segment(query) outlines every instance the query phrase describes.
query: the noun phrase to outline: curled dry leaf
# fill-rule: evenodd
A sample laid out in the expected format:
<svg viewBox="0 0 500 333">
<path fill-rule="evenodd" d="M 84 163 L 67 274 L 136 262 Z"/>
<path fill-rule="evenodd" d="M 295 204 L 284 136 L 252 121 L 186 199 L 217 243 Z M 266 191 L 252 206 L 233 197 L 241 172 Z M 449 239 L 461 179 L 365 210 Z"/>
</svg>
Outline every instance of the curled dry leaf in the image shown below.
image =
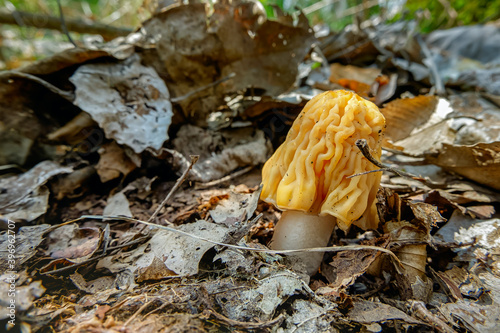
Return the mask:
<svg viewBox="0 0 500 333">
<path fill-rule="evenodd" d="M 191 125 L 184 125 L 179 131 L 173 142 L 175 149 L 183 155 L 185 160 L 190 155 L 200 154 L 200 159 L 193 167 L 190 174 L 196 181 L 207 182 L 216 179 L 220 179 L 233 171 L 237 168 L 260 164 L 266 161 L 268 153 L 268 149 L 263 131 L 250 128 L 246 128 L 214 131 L 207 130 Z"/>
<path fill-rule="evenodd" d="M 295 22 L 292 17 L 280 14 L 276 21 L 267 20 L 264 8 L 258 1 L 235 1 L 231 2 L 215 2 L 211 13 L 207 4 L 195 3 L 174 6 L 154 16 L 143 24 L 144 39 L 139 43 L 144 46 L 156 45 L 156 55 L 151 52 L 145 53 L 143 57 L 146 63 L 154 63 L 158 73 L 165 73 L 167 85 L 174 95 L 179 97 L 196 91 L 234 73 L 236 77 L 212 88 L 202 90 L 180 101 L 184 114 L 197 124 L 205 124 L 208 115 L 223 103 L 224 96 L 250 87 L 264 89 L 268 95 L 275 96 L 285 91 L 293 85 L 298 72 L 298 65 L 308 52 L 315 39 L 306 17 L 302 13 Z"/>
<path fill-rule="evenodd" d="M 158 278 L 161 274 L 181 276 L 189 276 L 197 273 L 199 263 L 205 252 L 214 246 L 213 244 L 186 236 L 177 234 L 166 230 L 158 230 L 154 234 L 151 240 L 126 254 L 121 253 L 103 258 L 98 263 L 97 268 L 105 268 L 114 273 L 127 269 L 134 273 L 137 280 L 143 280 L 151 278 L 154 276 Z M 179 230 L 189 233 L 195 236 L 201 237 L 215 241 L 222 241 L 230 229 L 218 224 L 210 223 L 203 220 L 200 220 L 194 223 L 186 224 L 179 226 Z"/>
<path fill-rule="evenodd" d="M 122 62 L 116 63 L 88 64 L 80 66 L 69 80 L 76 86 L 74 104 L 91 115 L 104 131 L 107 137 L 127 146 L 133 149 L 135 153 L 140 153 L 147 148 L 160 149 L 168 138 L 168 131 L 173 113 L 168 91 L 163 80 L 159 77 L 154 69 L 142 65 L 138 56 L 133 56 Z"/>
<path fill-rule="evenodd" d="M 428 156 L 427 160 L 432 163 L 454 172 L 495 189 L 500 191 L 500 184 L 499 180 L 500 170 L 500 141 L 488 143 L 479 143 L 470 146 L 456 145 L 448 144 L 444 143 L 442 148 L 437 154 Z"/>
<path fill-rule="evenodd" d="M 140 166 L 140 157 L 131 151 L 127 154 L 126 150 L 119 146 L 116 142 L 113 141 L 103 145 L 99 150 L 100 159 L 96 167 L 99 176 L 102 183 L 104 183 L 122 176 L 125 177 L 139 166 Z"/>
<path fill-rule="evenodd" d="M 333 63 L 330 67 L 331 72 L 330 81 L 335 83 L 342 79 L 354 80 L 367 85 L 371 85 L 377 77 L 381 74 L 381 70 L 377 68 L 365 68 L 349 65 L 344 66 L 338 63 Z"/>
<path fill-rule="evenodd" d="M 381 111 L 386 119 L 387 127 L 385 133 L 386 136 L 390 138 L 395 142 L 408 137 L 414 129 L 424 125 L 429 119 L 434 112 L 438 103 L 438 98 L 434 96 L 426 96 L 422 95 L 412 98 L 398 99 L 385 104 Z"/>
<path fill-rule="evenodd" d="M 43 161 L 38 164 L 27 172 L 20 175 L 0 179 L 0 213 L 11 219 L 18 219 L 22 218 L 31 221 L 37 218 L 45 213 L 47 209 L 49 192 L 43 185 L 52 178 L 60 175 L 70 173 L 73 169 L 69 167 L 61 167 L 58 163 L 51 161 Z"/>
<path fill-rule="evenodd" d="M 357 278 L 365 273 L 369 268 L 372 263 L 374 263 L 381 254 L 381 251 L 371 250 L 359 250 L 355 251 L 343 251 L 336 253 L 329 264 L 330 267 L 322 266 L 321 272 L 327 279 L 329 283 L 327 289 L 329 292 L 333 291 L 337 293 L 345 292 L 347 288 L 355 282 Z M 386 237 L 361 243 L 361 245 L 367 245 L 378 246 L 386 248 L 390 240 Z M 321 293 L 321 288 L 316 292 Z"/>
<path fill-rule="evenodd" d="M 22 265 L 36 254 L 36 250 L 39 244 L 43 241 L 45 233 L 50 226 L 47 224 L 41 224 L 43 225 L 21 227 L 17 233 L 15 238 L 16 242 L 15 244 L 16 256 L 16 263 L 15 267 L 10 267 L 7 254 L 0 256 L 0 269 L 2 272 L 20 270 Z M 8 253 L 8 233 L 2 233 L 0 236 L 0 253 Z"/>
<path fill-rule="evenodd" d="M 45 250 L 46 254 L 55 259 L 63 258 L 74 263 L 78 263 L 83 262 L 90 258 L 100 246 L 102 239 L 102 234 L 98 228 L 94 227 L 80 227 L 76 224 L 68 224 L 60 227 L 52 231 L 47 238 L 47 249 Z"/>
</svg>

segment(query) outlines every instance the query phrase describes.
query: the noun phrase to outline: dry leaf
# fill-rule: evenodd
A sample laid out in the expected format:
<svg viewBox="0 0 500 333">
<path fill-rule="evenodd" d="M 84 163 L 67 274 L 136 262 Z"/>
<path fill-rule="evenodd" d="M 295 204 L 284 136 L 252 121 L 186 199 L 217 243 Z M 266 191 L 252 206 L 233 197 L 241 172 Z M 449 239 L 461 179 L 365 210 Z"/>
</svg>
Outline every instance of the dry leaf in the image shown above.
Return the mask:
<svg viewBox="0 0 500 333">
<path fill-rule="evenodd" d="M 96 168 L 102 183 L 104 183 L 122 176 L 125 177 L 131 172 L 139 166 L 134 162 L 134 159 L 141 159 L 137 155 L 132 159 L 130 155 L 131 154 L 135 155 L 134 153 L 127 154 L 126 151 L 113 141 L 102 146 L 99 150 L 100 158 Z"/>
<path fill-rule="evenodd" d="M 138 56 L 133 56 L 123 62 L 113 63 L 88 64 L 80 66 L 69 80 L 76 86 L 74 104 L 91 115 L 104 131 L 107 138 L 114 139 L 119 143 L 126 145 L 139 154 L 147 148 L 160 149 L 165 141 L 169 139 L 168 130 L 173 114 L 169 93 L 164 82 L 158 75 L 154 69 L 142 65 Z"/>
<path fill-rule="evenodd" d="M 385 136 L 391 138 L 394 142 L 408 137 L 413 130 L 425 124 L 434 112 L 438 102 L 438 98 L 434 96 L 425 96 L 421 95 L 413 98 L 398 99 L 385 104 L 381 111 L 386 119 L 387 129 L 386 127 Z"/>
<path fill-rule="evenodd" d="M 268 95 L 276 96 L 290 88 L 295 81 L 298 71 L 298 65 L 308 52 L 315 39 L 305 16 L 301 13 L 295 22 L 290 16 L 279 14 L 276 21 L 267 20 L 263 6 L 258 1 L 234 1 L 213 3 L 212 13 L 207 5 L 201 3 L 174 6 L 154 16 L 143 24 L 145 35 L 142 45 L 156 45 L 157 54 L 148 53 L 143 56 L 146 63 L 154 63 L 159 73 L 165 73 L 168 87 L 176 97 L 194 92 L 234 73 L 236 77 L 209 89 L 205 89 L 180 101 L 185 116 L 200 125 L 205 125 L 208 115 L 224 103 L 223 98 L 231 93 L 249 88 L 264 89 Z"/>
</svg>

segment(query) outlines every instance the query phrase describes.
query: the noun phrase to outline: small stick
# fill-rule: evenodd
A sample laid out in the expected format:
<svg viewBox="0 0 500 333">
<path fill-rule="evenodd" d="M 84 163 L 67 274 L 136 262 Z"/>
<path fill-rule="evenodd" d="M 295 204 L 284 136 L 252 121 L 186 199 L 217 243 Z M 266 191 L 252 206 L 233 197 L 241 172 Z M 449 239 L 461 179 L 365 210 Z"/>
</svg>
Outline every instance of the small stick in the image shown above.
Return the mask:
<svg viewBox="0 0 500 333">
<path fill-rule="evenodd" d="M 69 41 L 75 48 L 78 47 L 71 37 L 65 22 L 65 20 L 60 0 L 56 0 L 58 7 L 60 17 L 59 17 L 61 25 L 61 29 L 63 32 L 67 37 Z"/>
<path fill-rule="evenodd" d="M 176 103 L 177 103 L 188 98 L 193 95 L 198 93 L 199 92 L 217 85 L 232 78 L 236 76 L 234 72 L 225 77 L 215 81 L 205 86 L 196 89 L 184 95 L 178 97 L 170 98 L 171 102 Z"/>
<path fill-rule="evenodd" d="M 371 154 L 366 139 L 358 139 L 355 143 L 365 158 L 367 158 L 369 161 L 380 169 L 361 173 L 352 175 L 347 177 L 349 179 L 358 176 L 373 172 L 385 171 L 389 171 L 394 173 L 401 177 L 410 178 L 408 179 L 416 180 L 432 188 L 447 188 L 446 184 L 438 184 L 424 178 L 393 168 L 382 163 L 376 160 Z"/>
<path fill-rule="evenodd" d="M 249 166 L 245 168 L 244 168 L 224 177 L 213 181 L 202 183 L 195 184 L 197 188 L 206 188 L 221 184 L 225 182 L 240 176 L 252 170 L 254 166 Z"/>
<path fill-rule="evenodd" d="M 0 73 L 0 80 L 6 79 L 19 78 L 30 80 L 35 82 L 41 85 L 52 92 L 59 95 L 69 101 L 73 102 L 75 98 L 74 93 L 70 91 L 61 90 L 50 83 L 36 76 L 26 73 L 13 70 L 9 71 L 5 71 Z"/>
<path fill-rule="evenodd" d="M 442 320 L 428 310 L 423 302 L 419 301 L 412 300 L 407 303 L 413 316 L 423 321 L 440 332 L 445 333 L 458 333 L 449 326 Z"/>
<path fill-rule="evenodd" d="M 172 195 L 182 183 L 183 183 L 187 176 L 189 172 L 192 168 L 194 164 L 198 161 L 199 157 L 199 155 L 191 155 L 191 162 L 187 169 L 186 169 L 181 177 L 180 177 L 171 190 L 152 215 L 148 220 L 148 223 L 152 221 L 156 218 L 160 211 L 167 203 L 171 197 Z"/>
</svg>

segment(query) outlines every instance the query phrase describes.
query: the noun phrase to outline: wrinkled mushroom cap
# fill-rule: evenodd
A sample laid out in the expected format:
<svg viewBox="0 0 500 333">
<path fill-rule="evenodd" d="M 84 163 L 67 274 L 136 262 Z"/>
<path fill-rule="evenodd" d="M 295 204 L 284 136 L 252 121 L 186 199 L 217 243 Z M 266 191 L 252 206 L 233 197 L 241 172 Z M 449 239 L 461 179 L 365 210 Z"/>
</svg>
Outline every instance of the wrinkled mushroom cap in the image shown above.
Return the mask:
<svg viewBox="0 0 500 333">
<path fill-rule="evenodd" d="M 366 159 L 355 145 L 357 139 L 366 139 L 374 158 L 379 159 L 381 155 L 382 132 L 385 126 L 385 119 L 375 104 L 360 97 L 354 93 L 342 90 L 324 92 L 316 96 L 308 102 L 293 124 L 284 143 L 279 147 L 263 167 L 263 188 L 260 199 L 273 204 L 282 210 L 297 210 L 316 215 L 331 215 L 337 218 L 337 225 L 345 231 L 357 220 L 356 224 L 365 229 L 377 227 L 378 219 L 375 205 L 376 194 L 380 183 L 381 171 L 346 179 L 350 175 L 378 169 Z"/>
</svg>

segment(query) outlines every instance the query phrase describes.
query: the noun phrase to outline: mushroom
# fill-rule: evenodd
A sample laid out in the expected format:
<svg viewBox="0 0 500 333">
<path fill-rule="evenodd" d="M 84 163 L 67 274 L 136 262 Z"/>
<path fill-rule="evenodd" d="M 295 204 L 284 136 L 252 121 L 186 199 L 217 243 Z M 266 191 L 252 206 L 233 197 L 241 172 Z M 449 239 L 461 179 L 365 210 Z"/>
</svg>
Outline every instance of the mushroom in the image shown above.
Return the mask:
<svg viewBox="0 0 500 333">
<path fill-rule="evenodd" d="M 376 207 L 376 194 L 380 183 L 381 172 L 374 172 L 351 178 L 346 177 L 377 169 L 374 165 L 367 160 L 354 144 L 359 139 L 366 139 L 374 157 L 380 160 L 382 135 L 385 125 L 385 118 L 375 104 L 364 99 L 352 92 L 341 90 L 325 92 L 316 96 L 307 103 L 292 125 L 285 141 L 265 164 L 262 171 L 263 188 L 261 194 L 261 199 L 276 206 L 283 212 L 275 228 L 270 247 L 275 250 L 301 249 L 327 246 L 330 237 L 336 225 L 345 232 L 354 223 L 364 229 L 376 228 L 379 222 Z M 308 275 L 313 275 L 318 269 L 324 255 L 320 252 L 302 252 L 295 255 L 305 264 Z"/>
</svg>

